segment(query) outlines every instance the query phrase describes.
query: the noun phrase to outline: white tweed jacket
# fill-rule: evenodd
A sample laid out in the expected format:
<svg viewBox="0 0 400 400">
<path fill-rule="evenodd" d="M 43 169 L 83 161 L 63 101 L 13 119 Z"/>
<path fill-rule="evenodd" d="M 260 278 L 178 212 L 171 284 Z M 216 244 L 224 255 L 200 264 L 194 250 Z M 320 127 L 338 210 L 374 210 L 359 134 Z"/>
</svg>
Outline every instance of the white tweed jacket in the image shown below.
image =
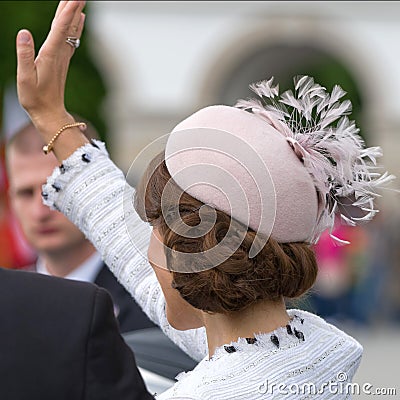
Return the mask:
<svg viewBox="0 0 400 400">
<path fill-rule="evenodd" d="M 256 334 L 256 343 L 249 343 L 245 338 L 218 348 L 211 359 L 207 354 L 207 342 L 204 328 L 178 332 L 168 324 L 165 313 L 165 300 L 155 275 L 146 258 L 150 232 L 149 226 L 141 220 L 133 208 L 134 189 L 127 184 L 124 175 L 109 158 L 103 143 L 96 141 L 78 149 L 56 169 L 43 187 L 43 199 L 46 204 L 61 211 L 73 221 L 94 244 L 111 270 L 152 320 L 180 347 L 189 355 L 200 362 L 193 371 L 179 374 L 177 383 L 169 390 L 158 396 L 157 400 L 178 399 L 218 400 L 315 399 L 346 399 L 351 397 L 351 381 L 362 357 L 362 347 L 356 340 L 317 316 L 301 310 L 288 310 L 291 320 L 290 324 L 273 332 Z"/>
</svg>

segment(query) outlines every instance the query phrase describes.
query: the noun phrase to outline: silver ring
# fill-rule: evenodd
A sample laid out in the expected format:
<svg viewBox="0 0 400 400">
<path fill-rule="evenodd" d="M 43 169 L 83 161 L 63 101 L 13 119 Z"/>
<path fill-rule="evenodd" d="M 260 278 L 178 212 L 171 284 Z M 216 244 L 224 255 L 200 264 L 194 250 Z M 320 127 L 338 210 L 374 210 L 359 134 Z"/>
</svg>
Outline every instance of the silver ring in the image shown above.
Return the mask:
<svg viewBox="0 0 400 400">
<path fill-rule="evenodd" d="M 73 47 L 75 49 L 77 49 L 80 45 L 80 39 L 75 37 L 67 37 L 66 42 L 67 43 Z"/>
</svg>

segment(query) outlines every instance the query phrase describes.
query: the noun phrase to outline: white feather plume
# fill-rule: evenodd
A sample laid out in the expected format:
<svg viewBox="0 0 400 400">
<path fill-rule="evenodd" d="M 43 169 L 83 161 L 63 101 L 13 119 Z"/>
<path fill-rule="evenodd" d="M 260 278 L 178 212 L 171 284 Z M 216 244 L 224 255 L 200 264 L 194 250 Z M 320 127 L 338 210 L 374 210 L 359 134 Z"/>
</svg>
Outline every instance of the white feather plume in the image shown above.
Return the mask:
<svg viewBox="0 0 400 400">
<path fill-rule="evenodd" d="M 343 222 L 353 226 L 360 222 L 371 220 L 378 211 L 374 206 L 373 200 L 380 195 L 375 191 L 396 178 L 386 172 L 382 174 L 378 173 L 377 160 L 383 154 L 379 147 L 365 148 L 365 144 L 354 122 L 347 118 L 353 108 L 349 100 L 340 101 L 346 93 L 340 86 L 336 85 L 329 94 L 324 87 L 314 82 L 312 77 L 298 76 L 294 78 L 295 93 L 288 89 L 279 96 L 279 87 L 273 85 L 273 78 L 249 86 L 261 99 L 239 100 L 235 106 L 253 113 L 267 122 L 285 137 L 312 177 L 318 193 L 322 207 L 311 242 L 316 243 L 324 230 L 330 228 L 331 236 L 340 243 L 347 243 L 331 235 L 335 221 L 335 214 L 340 214 Z M 342 205 L 343 199 L 352 199 L 350 205 L 362 211 L 362 216 L 345 215 Z"/>
</svg>

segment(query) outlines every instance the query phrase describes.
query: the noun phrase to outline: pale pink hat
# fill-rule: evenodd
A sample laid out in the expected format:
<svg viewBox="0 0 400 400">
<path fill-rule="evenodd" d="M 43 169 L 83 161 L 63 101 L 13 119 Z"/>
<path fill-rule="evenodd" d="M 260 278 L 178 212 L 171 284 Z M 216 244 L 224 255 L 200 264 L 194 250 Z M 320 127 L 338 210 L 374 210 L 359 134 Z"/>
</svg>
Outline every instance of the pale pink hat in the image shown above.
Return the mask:
<svg viewBox="0 0 400 400">
<path fill-rule="evenodd" d="M 172 177 L 179 186 L 193 197 L 231 215 L 254 230 L 272 236 L 282 242 L 308 241 L 312 236 L 317 218 L 318 203 L 316 190 L 311 177 L 284 137 L 271 126 L 255 116 L 240 109 L 221 105 L 204 108 L 189 117 L 176 126 L 167 143 L 166 152 L 166 165 Z M 229 179 L 229 174 L 239 183 L 236 191 L 234 180 Z M 231 204 L 236 199 L 240 199 L 239 204 Z M 193 167 L 197 168 L 200 176 L 197 176 Z M 260 221 L 262 214 L 266 214 L 264 221 Z M 236 211 L 233 216 L 231 206 Z M 244 195 L 239 194 L 241 187 Z M 215 182 L 219 183 L 217 188 Z"/>
<path fill-rule="evenodd" d="M 379 148 L 365 149 L 357 128 L 345 116 L 351 109 L 350 101 L 338 102 L 345 92 L 336 86 L 330 95 L 310 77 L 296 77 L 295 82 L 295 94 L 289 91 L 282 94 L 278 101 L 273 100 L 278 96 L 278 88 L 272 85 L 273 79 L 250 86 L 264 100 L 239 101 L 235 107 L 220 105 L 203 108 L 177 125 L 169 136 L 165 152 L 166 165 L 172 177 L 179 187 L 195 198 L 229 214 L 237 220 L 261 234 L 271 236 L 280 242 L 316 242 L 324 229 L 333 227 L 335 210 L 340 197 L 354 196 L 353 204 L 365 211 L 362 220 L 371 219 L 377 211 L 373 207 L 374 189 L 393 178 L 386 173 L 382 176 L 371 171 L 376 157 L 381 155 Z M 343 221 L 355 225 L 357 218 L 342 214 Z"/>
</svg>

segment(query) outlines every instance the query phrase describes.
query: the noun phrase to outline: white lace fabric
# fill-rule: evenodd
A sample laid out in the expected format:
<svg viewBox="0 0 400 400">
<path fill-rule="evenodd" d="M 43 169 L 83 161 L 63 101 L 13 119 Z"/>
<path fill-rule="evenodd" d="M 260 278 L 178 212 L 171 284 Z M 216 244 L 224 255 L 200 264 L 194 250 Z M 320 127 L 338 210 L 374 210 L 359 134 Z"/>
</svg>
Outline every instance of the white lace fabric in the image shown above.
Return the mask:
<svg viewBox="0 0 400 400">
<path fill-rule="evenodd" d="M 256 343 L 250 344 L 243 338 L 229 345 L 236 348 L 236 352 L 228 353 L 222 345 L 211 359 L 205 358 L 192 371 L 178 375 L 178 382 L 170 389 L 159 396 L 157 400 L 179 399 L 183 397 L 207 400 L 254 400 L 277 399 L 303 400 L 308 399 L 348 399 L 352 393 L 350 383 L 359 365 L 362 354 L 362 347 L 357 341 L 313 314 L 299 310 L 287 310 L 293 320 L 290 324 L 292 329 L 302 333 L 303 340 L 293 334 L 289 334 L 285 326 L 269 333 L 256 334 Z M 271 336 L 278 338 L 279 347 L 271 340 Z"/>
</svg>

